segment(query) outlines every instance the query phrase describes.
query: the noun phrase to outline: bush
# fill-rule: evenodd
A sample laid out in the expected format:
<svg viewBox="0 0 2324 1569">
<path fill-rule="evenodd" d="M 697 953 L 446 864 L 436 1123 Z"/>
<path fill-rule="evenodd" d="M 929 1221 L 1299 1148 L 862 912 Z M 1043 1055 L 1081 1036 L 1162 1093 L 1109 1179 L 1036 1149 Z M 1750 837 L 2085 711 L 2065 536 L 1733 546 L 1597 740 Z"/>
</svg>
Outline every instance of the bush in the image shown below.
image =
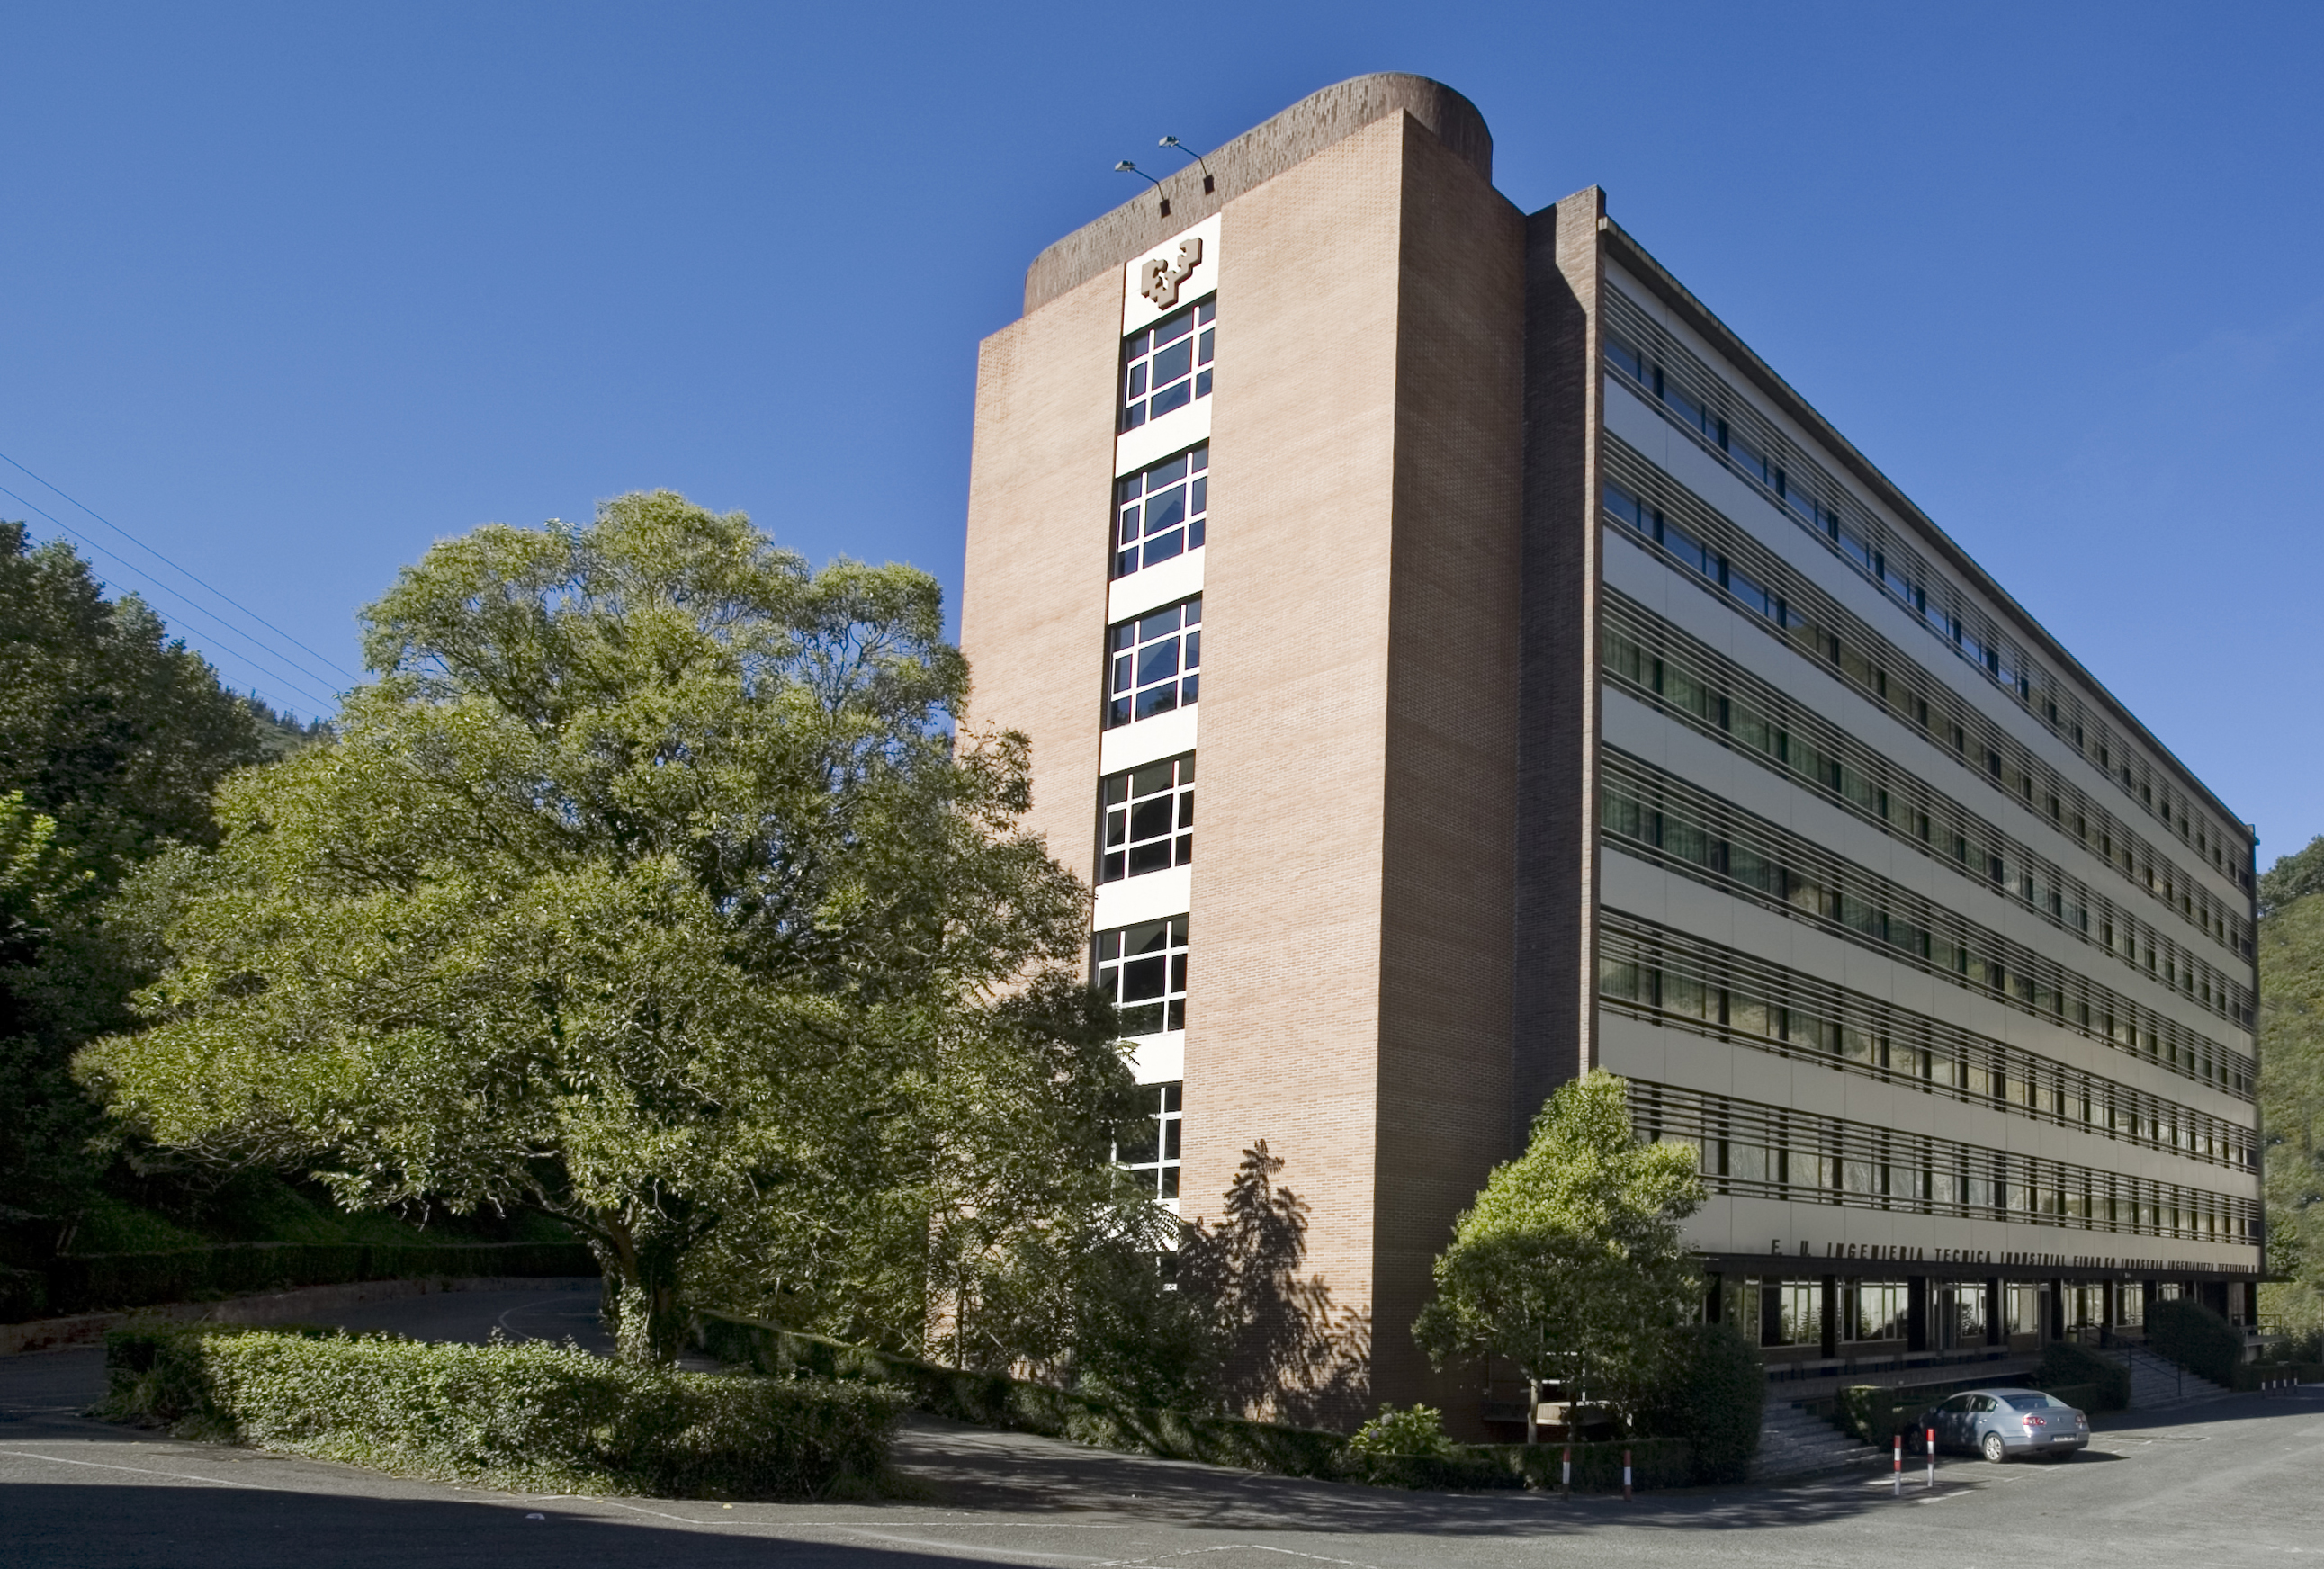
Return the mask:
<svg viewBox="0 0 2324 1569">
<path fill-rule="evenodd" d="M 2270 1363 L 2312 1365 L 2324 1362 L 2324 1330 L 2312 1330 L 2295 1337 L 2274 1342 L 2263 1352 L 2259 1360 Z"/>
<path fill-rule="evenodd" d="M 1350 1452 L 1365 1457 L 1398 1456 L 1444 1456 L 1452 1454 L 1452 1445 L 1443 1431 L 1441 1412 L 1435 1407 L 1416 1404 L 1403 1409 L 1385 1404 L 1379 1415 L 1363 1424 L 1347 1442 Z"/>
<path fill-rule="evenodd" d="M 1853 1386 L 1841 1390 L 1836 1398 L 1836 1418 L 1850 1434 L 1877 1447 L 1886 1449 L 1896 1435 L 1913 1431 L 1919 1415 L 1931 1403 L 1926 1389 L 1915 1387 Z"/>
<path fill-rule="evenodd" d="M 152 1420 L 184 1436 L 223 1440 L 420 1476 L 549 1491 L 635 1491 L 673 1497 L 772 1498 L 825 1495 L 838 1483 L 870 1484 L 885 1462 L 890 1431 L 906 1401 L 901 1391 L 869 1384 L 678 1373 L 609 1361 L 571 1347 L 540 1343 L 441 1344 L 308 1328 L 262 1330 L 208 1324 L 132 1328 L 107 1336 L 108 1394 L 100 1413 L 114 1420 Z"/>
<path fill-rule="evenodd" d="M 2245 1364 L 2237 1368 L 2234 1388 L 2240 1391 L 2248 1392 L 2257 1390 L 2264 1383 L 2288 1380 L 2302 1384 L 2324 1383 L 2324 1362 L 2292 1361 L 2272 1361 L 2267 1362 Z"/>
<path fill-rule="evenodd" d="M 1757 1347 L 1730 1324 L 1692 1325 L 1684 1332 L 1669 1383 L 1646 1405 L 1646 1426 L 1662 1435 L 1686 1439 L 1694 1467 L 1693 1482 L 1705 1484 L 1742 1481 L 1758 1448 L 1766 1389 L 1763 1365 Z"/>
<path fill-rule="evenodd" d="M 2234 1388 L 2244 1349 L 2243 1334 L 2221 1316 L 2190 1298 L 2160 1299 L 2148 1306 L 2145 1327 L 2149 1349 L 2194 1374 L 2227 1388 Z"/>
<path fill-rule="evenodd" d="M 2131 1377 L 2126 1368 L 2083 1346 L 2058 1341 L 2046 1346 L 2033 1381 L 2035 1386 L 2086 1411 L 2118 1411 L 2127 1408 L 2131 1392 Z M 2068 1398 L 2069 1388 L 2088 1393 L 2089 1399 Z"/>
<path fill-rule="evenodd" d="M 2112 1398 L 2112 1391 L 2106 1386 L 2095 1383 L 2063 1383 L 2044 1386 L 2044 1391 L 2054 1398 L 2087 1413 L 2124 1407 L 2103 1403 Z"/>
</svg>

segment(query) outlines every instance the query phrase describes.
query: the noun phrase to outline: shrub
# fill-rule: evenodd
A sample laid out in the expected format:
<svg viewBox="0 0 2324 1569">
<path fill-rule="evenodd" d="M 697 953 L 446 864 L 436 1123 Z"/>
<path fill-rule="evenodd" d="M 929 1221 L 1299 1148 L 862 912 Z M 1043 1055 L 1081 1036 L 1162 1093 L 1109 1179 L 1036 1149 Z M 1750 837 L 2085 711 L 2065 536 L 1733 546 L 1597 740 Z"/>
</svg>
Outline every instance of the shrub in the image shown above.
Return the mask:
<svg viewBox="0 0 2324 1569">
<path fill-rule="evenodd" d="M 2190 1298 L 2157 1300 L 2148 1307 L 2146 1317 L 2147 1344 L 2152 1351 L 2188 1371 L 2224 1387 L 2233 1388 L 2245 1347 L 2242 1334 L 2219 1315 Z"/>
<path fill-rule="evenodd" d="M 2127 1369 L 2081 1345 L 2058 1341 L 2046 1346 L 2034 1380 L 2035 1386 L 2065 1399 L 2068 1388 L 2082 1389 L 2091 1398 L 2068 1401 L 2087 1411 L 2116 1411 L 2128 1407 L 2132 1381 Z"/>
<path fill-rule="evenodd" d="M 2111 1389 L 2103 1385 L 2095 1383 L 2063 1383 L 2045 1386 L 2045 1391 L 2054 1398 L 2087 1413 L 2103 1410 L 2118 1409 L 2122 1407 L 2104 1403 L 2113 1398 Z"/>
<path fill-rule="evenodd" d="M 187 1436 L 219 1439 L 410 1474 L 543 1491 L 640 1491 L 663 1496 L 746 1498 L 821 1496 L 841 1482 L 870 1483 L 885 1462 L 889 1434 L 905 1402 L 901 1391 L 873 1385 L 671 1372 L 605 1361 L 569 1345 L 434 1343 L 321 1330 L 190 1325 L 120 1330 L 107 1337 L 108 1394 L 101 1413 L 115 1420 L 150 1419 Z"/>
<path fill-rule="evenodd" d="M 1877 1447 L 1886 1448 L 1897 1435 L 1913 1431 L 1919 1415 L 1930 1404 L 1925 1389 L 1911 1387 L 1854 1386 L 1842 1389 L 1836 1398 L 1836 1416 L 1839 1423 L 1856 1436 Z"/>
<path fill-rule="evenodd" d="M 1644 1424 L 1658 1435 L 1686 1439 L 1695 1470 L 1692 1481 L 1704 1484 L 1742 1481 L 1758 1447 L 1766 1388 L 1763 1365 L 1757 1347 L 1730 1324 L 1691 1325 L 1683 1333 L 1669 1380 L 1647 1405 Z"/>
<path fill-rule="evenodd" d="M 1350 1452 L 1366 1457 L 1397 1455 L 1402 1456 L 1450 1455 L 1453 1446 L 1443 1431 L 1441 1412 L 1435 1407 L 1416 1404 L 1402 1409 L 1385 1404 L 1379 1415 L 1363 1424 L 1347 1442 Z"/>
<path fill-rule="evenodd" d="M 2265 1382 L 2288 1380 L 2302 1384 L 2324 1383 L 2324 1362 L 2291 1361 L 2272 1361 L 2265 1362 L 2247 1363 L 2236 1368 L 2234 1389 L 2246 1392 L 2256 1391 Z"/>
</svg>

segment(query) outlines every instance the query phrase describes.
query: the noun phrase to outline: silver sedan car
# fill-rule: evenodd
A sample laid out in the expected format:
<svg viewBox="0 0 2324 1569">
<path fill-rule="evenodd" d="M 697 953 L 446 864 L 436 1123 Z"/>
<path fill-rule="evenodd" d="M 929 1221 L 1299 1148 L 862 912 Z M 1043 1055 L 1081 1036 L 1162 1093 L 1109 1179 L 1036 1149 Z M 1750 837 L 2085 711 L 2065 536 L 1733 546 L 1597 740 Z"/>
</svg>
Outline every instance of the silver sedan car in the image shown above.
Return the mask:
<svg viewBox="0 0 2324 1569">
<path fill-rule="evenodd" d="M 1933 1428 L 1940 1449 L 1975 1451 L 1997 1464 L 2014 1455 L 2035 1455 L 2065 1460 L 2087 1445 L 2090 1438 L 2087 1415 L 2042 1391 L 2008 1387 L 1960 1392 L 1923 1414 L 1916 1425 L 1923 1431 Z"/>
</svg>

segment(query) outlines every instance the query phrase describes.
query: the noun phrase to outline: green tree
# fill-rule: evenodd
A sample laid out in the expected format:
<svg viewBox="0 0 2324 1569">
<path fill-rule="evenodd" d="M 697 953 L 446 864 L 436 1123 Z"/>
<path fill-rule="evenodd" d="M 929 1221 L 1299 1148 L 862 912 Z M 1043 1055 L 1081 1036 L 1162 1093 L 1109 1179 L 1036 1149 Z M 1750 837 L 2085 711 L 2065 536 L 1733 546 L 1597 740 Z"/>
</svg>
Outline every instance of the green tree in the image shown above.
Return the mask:
<svg viewBox="0 0 2324 1569">
<path fill-rule="evenodd" d="M 207 661 L 168 636 L 162 620 L 133 594 L 108 601 L 88 566 L 60 540 L 30 548 L 23 523 L 0 523 L 0 791 L 20 791 L 33 809 L 54 819 L 59 843 L 81 857 L 108 891 L 126 869 L 168 842 L 205 843 L 215 838 L 209 797 L 226 774 L 262 757 L 258 721 L 244 700 L 223 688 Z"/>
<path fill-rule="evenodd" d="M 152 1028 L 92 1047 L 79 1066 L 127 1125 L 214 1160 L 306 1166 L 350 1205 L 530 1206 L 564 1219 L 597 1251 L 625 1354 L 668 1358 L 688 1278 L 825 1280 L 865 1266 L 866 1214 L 891 1214 L 883 1243 L 924 1281 L 945 1267 L 897 1187 L 941 1186 L 937 1157 L 899 1155 L 977 1125 L 934 1104 L 962 1088 L 961 1064 L 1019 1055 L 1072 1083 L 1048 1159 L 1088 1170 L 1129 1089 L 1120 1058 L 1040 1014 L 1081 953 L 1087 895 L 1016 822 L 1029 799 L 1023 739 L 946 733 L 967 687 L 964 661 L 942 641 L 939 588 L 920 572 L 841 561 L 816 573 L 748 525 L 664 492 L 620 497 L 586 527 L 487 528 L 437 546 L 366 614 L 366 658 L 379 678 L 346 699 L 336 736 L 226 785 L 219 849 L 155 870 L 171 968 L 145 997 Z M 995 1107 L 1040 1078 L 1022 1064 L 984 1099 Z M 921 1196 L 921 1221 L 982 1201 Z"/>
<path fill-rule="evenodd" d="M 2274 915 L 2310 894 L 2324 890 L 2324 835 L 2319 835 L 2300 851 L 2279 858 L 2259 879 L 2257 892 L 2260 913 L 2264 918 Z"/>
<path fill-rule="evenodd" d="M 1553 1378 L 1629 1417 L 1669 1373 L 1677 1329 L 1700 1297 L 1700 1281 L 1679 1227 L 1704 1201 L 1693 1149 L 1682 1144 L 1642 1143 L 1633 1133 L 1623 1080 L 1599 1069 L 1558 1088 L 1536 1117 L 1526 1153 L 1495 1168 L 1476 1203 L 1455 1221 L 1453 1240 L 1434 1262 L 1436 1297 L 1421 1311 L 1414 1334 L 1434 1365 L 1475 1355 L 1505 1358 L 1532 1387 Z"/>
<path fill-rule="evenodd" d="M 71 1052 L 97 1035 L 129 1023 L 128 997 L 149 974 L 135 946 L 115 941 L 100 913 L 127 870 L 171 844 L 211 839 L 210 793 L 226 775 L 262 755 L 254 714 L 134 595 L 109 600 L 87 564 L 61 541 L 32 548 L 22 523 L 0 523 L 0 1220 L 11 1254 L 34 1263 L 68 1243 L 109 1161 L 91 1142 L 101 1131 L 97 1110 L 67 1072 Z"/>
<path fill-rule="evenodd" d="M 2319 1134 L 2324 1128 L 2324 899 L 2310 891 L 2280 902 L 2261 922 L 2259 951 L 2261 979 L 2259 1099 L 2265 1138 L 2264 1184 L 2270 1273 L 2280 1279 L 2262 1288 L 2268 1315 L 2307 1329 L 2324 1322 L 2324 1162 Z M 2269 878 L 2294 869 L 2295 856 L 2280 860 Z"/>
</svg>

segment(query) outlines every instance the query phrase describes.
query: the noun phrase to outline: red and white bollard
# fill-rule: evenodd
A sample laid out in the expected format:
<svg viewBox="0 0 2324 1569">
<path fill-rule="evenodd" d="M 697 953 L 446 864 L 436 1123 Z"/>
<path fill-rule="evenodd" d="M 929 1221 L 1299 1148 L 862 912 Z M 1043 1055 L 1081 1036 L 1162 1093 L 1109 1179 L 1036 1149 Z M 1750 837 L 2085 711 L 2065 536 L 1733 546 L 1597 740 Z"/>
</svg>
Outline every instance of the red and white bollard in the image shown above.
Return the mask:
<svg viewBox="0 0 2324 1569">
<path fill-rule="evenodd" d="M 1893 1491 L 1895 1496 L 1901 1497 L 1902 1481 L 1902 1435 L 1900 1432 L 1893 1438 L 1894 1453 L 1894 1472 Z"/>
<path fill-rule="evenodd" d="M 1572 1463 L 1571 1444 L 1563 1447 L 1562 1464 L 1562 1489 L 1563 1492 L 1570 1495 L 1572 1489 Z"/>
<path fill-rule="evenodd" d="M 1627 1448 L 1623 1453 L 1623 1495 L 1625 1501 L 1630 1501 L 1633 1496 L 1631 1451 Z"/>
<path fill-rule="evenodd" d="M 1932 1491 L 1934 1484 L 1935 1459 L 1935 1431 L 1932 1426 L 1925 1429 L 1925 1440 L 1927 1462 L 1927 1487 Z"/>
</svg>

